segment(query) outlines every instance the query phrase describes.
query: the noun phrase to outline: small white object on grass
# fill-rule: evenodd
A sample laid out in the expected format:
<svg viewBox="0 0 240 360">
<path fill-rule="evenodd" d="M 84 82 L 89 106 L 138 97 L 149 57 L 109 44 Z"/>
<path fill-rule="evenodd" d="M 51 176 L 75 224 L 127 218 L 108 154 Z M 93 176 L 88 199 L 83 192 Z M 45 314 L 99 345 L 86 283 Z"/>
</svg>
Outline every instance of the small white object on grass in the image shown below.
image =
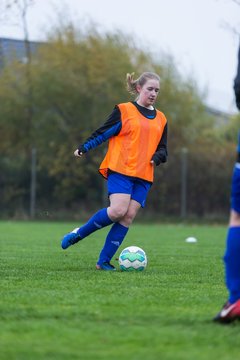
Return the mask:
<svg viewBox="0 0 240 360">
<path fill-rule="evenodd" d="M 189 243 L 196 243 L 197 241 L 198 240 L 194 237 L 188 237 L 188 239 L 187 237 L 185 241 Z"/>
</svg>

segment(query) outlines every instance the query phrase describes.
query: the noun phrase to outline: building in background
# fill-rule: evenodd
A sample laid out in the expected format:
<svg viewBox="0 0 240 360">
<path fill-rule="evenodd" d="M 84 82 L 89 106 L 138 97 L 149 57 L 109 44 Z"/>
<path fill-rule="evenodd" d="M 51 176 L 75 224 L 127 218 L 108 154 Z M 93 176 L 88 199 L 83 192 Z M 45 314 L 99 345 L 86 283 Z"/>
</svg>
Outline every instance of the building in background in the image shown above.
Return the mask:
<svg viewBox="0 0 240 360">
<path fill-rule="evenodd" d="M 0 69 L 2 68 L 8 63 L 16 59 L 23 63 L 27 63 L 26 44 L 27 43 L 23 40 L 19 40 L 6 38 L 1 38 L 0 36 Z M 41 44 L 41 42 L 37 42 L 29 41 L 28 43 L 31 53 L 35 53 Z"/>
<path fill-rule="evenodd" d="M 210 105 L 206 105 L 205 108 L 206 108 L 206 112 L 211 116 L 212 116 L 217 120 L 216 123 L 217 126 L 226 125 L 229 121 L 229 120 L 232 115 L 233 114 L 230 114 L 221 110 L 219 110 L 209 106 Z"/>
</svg>

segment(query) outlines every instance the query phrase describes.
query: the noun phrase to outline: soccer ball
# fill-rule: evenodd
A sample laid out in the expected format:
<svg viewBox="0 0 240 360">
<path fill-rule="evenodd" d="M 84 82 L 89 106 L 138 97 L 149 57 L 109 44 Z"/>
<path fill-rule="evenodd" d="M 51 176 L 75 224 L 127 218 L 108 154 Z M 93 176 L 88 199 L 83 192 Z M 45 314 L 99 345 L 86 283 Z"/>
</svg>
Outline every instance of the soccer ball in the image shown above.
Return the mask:
<svg viewBox="0 0 240 360">
<path fill-rule="evenodd" d="M 146 268 L 147 264 L 147 258 L 146 254 L 143 249 L 140 248 L 136 246 L 130 246 L 124 249 L 123 249 L 121 253 L 120 252 L 119 260 L 120 270 L 125 271 L 142 271 Z"/>
</svg>

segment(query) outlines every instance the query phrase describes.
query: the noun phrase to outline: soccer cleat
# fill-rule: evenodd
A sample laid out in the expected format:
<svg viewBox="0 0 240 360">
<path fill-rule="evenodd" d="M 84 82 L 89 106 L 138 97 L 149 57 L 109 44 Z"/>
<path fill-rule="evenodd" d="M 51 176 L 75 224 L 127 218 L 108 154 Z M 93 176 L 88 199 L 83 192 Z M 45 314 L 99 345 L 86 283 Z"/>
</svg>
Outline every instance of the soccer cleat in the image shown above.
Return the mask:
<svg viewBox="0 0 240 360">
<path fill-rule="evenodd" d="M 65 235 L 63 238 L 61 243 L 62 249 L 66 249 L 70 246 L 75 244 L 76 243 L 81 240 L 81 239 L 77 231 L 80 228 L 76 228 L 71 232 Z"/>
<path fill-rule="evenodd" d="M 213 321 L 221 323 L 226 323 L 224 324 L 230 323 L 236 320 L 240 320 L 240 298 L 239 300 L 232 304 L 228 302 L 224 305 L 221 311 L 214 317 Z"/>
<path fill-rule="evenodd" d="M 107 262 L 105 262 L 101 264 L 96 264 L 96 269 L 99 270 L 111 271 L 115 271 L 116 269 L 113 265 Z"/>
</svg>

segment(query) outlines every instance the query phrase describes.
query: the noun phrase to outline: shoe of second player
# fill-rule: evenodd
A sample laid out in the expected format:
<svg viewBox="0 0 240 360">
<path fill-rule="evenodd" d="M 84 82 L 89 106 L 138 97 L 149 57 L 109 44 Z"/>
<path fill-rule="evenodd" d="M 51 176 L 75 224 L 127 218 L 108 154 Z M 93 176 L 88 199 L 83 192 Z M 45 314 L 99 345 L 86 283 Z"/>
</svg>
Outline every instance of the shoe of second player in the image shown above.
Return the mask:
<svg viewBox="0 0 240 360">
<path fill-rule="evenodd" d="M 234 303 L 232 304 L 228 302 L 224 305 L 220 312 L 214 317 L 213 321 L 221 323 L 230 323 L 238 319 L 239 321 L 240 319 L 240 299 Z"/>
</svg>

